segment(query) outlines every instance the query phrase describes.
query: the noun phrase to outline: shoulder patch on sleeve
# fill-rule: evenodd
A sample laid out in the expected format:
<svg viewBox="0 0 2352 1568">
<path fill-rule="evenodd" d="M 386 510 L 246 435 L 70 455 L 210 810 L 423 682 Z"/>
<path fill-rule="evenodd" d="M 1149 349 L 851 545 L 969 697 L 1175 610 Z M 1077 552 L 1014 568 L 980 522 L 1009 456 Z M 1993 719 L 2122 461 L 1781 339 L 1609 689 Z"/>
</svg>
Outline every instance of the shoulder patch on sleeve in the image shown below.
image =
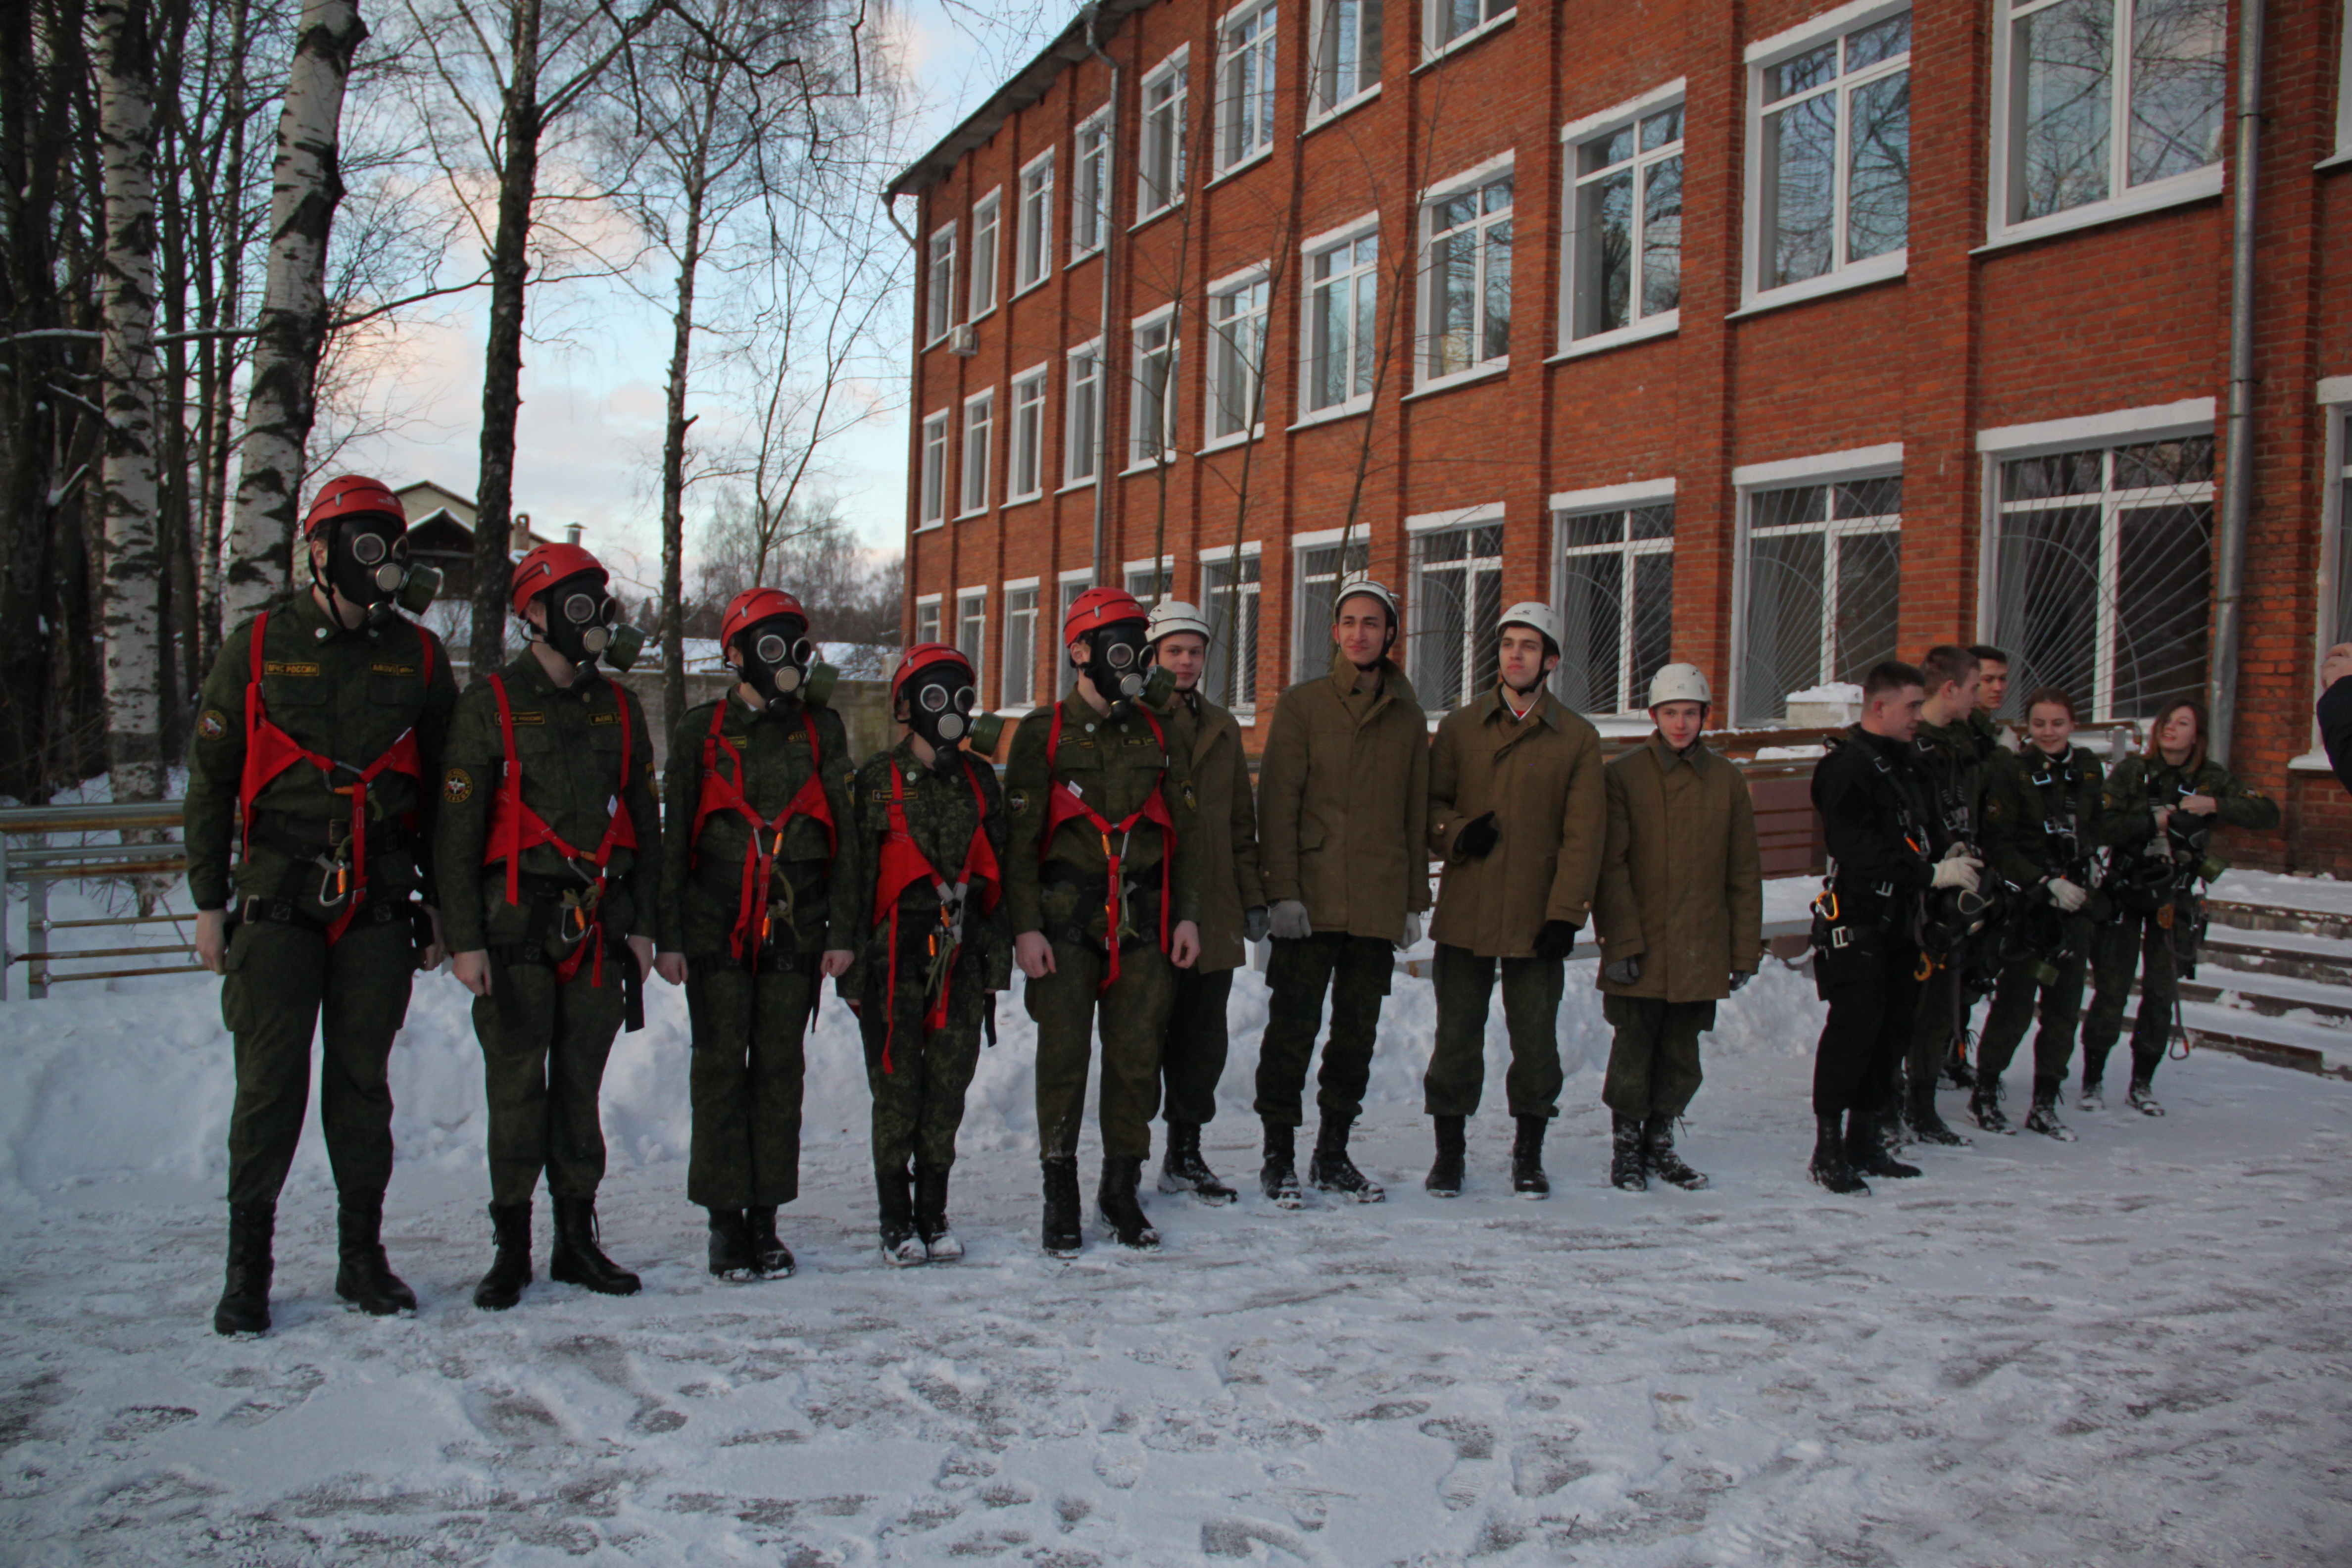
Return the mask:
<svg viewBox="0 0 2352 1568">
<path fill-rule="evenodd" d="M 199 738 L 209 741 L 222 739 L 227 731 L 226 717 L 219 709 L 207 709 L 203 711 L 198 720 L 196 728 Z"/>
<path fill-rule="evenodd" d="M 1025 815 L 1030 801 L 1026 789 L 1015 787 L 1005 792 L 1005 803 L 1008 813 L 1012 815 Z"/>
<path fill-rule="evenodd" d="M 467 769 L 450 766 L 446 772 L 442 788 L 443 799 L 450 805 L 461 804 L 469 799 L 474 791 L 474 782 Z"/>
</svg>

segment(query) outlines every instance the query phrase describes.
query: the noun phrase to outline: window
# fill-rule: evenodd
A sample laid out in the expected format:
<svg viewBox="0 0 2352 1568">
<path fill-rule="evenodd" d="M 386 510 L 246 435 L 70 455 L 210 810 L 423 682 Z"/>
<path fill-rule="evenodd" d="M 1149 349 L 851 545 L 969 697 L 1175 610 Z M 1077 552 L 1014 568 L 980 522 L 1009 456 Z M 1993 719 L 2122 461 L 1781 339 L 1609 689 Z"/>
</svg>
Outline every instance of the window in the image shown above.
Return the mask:
<svg viewBox="0 0 2352 1568">
<path fill-rule="evenodd" d="M 1148 610 L 1159 600 L 1173 591 L 1173 556 L 1163 556 L 1156 568 L 1149 559 L 1126 563 L 1124 580 L 1126 591 Z"/>
<path fill-rule="evenodd" d="M 1024 500 L 1043 493 L 1043 433 L 1047 375 L 1043 365 L 1014 379 L 1012 384 L 1011 427 L 1007 501 Z"/>
<path fill-rule="evenodd" d="M 2322 554 L 2330 576 L 2324 588 L 2319 609 L 2323 619 L 2321 643 L 2323 647 L 2352 641 L 2352 410 L 2341 405 L 2327 409 L 2332 444 L 2322 510 L 2328 525 Z M 2347 387 L 2343 395 L 2352 401 L 2352 387 Z"/>
<path fill-rule="evenodd" d="M 961 513 L 967 515 L 984 510 L 989 504 L 991 453 L 992 436 L 994 394 L 992 388 L 967 399 L 964 407 Z"/>
<path fill-rule="evenodd" d="M 1330 247 L 1308 253 L 1309 321 L 1307 335 L 1307 402 L 1309 412 L 1367 406 L 1371 394 L 1378 329 L 1375 316 L 1377 229 L 1368 226 L 1364 231 Z"/>
<path fill-rule="evenodd" d="M 1678 325 L 1683 205 L 1684 106 L 1677 100 L 1644 110 L 1577 143 L 1572 155 L 1568 299 L 1563 313 L 1569 343 L 1632 329 L 1667 330 Z"/>
<path fill-rule="evenodd" d="M 2220 190 L 2227 83 L 2227 0 L 2002 0 L 1998 12 L 1992 233 L 2071 213 L 2091 220 Z"/>
<path fill-rule="evenodd" d="M 1515 13 L 1517 0 L 1428 0 L 1429 8 L 1425 20 L 1424 55 L 1434 56 L 1484 27 Z"/>
<path fill-rule="evenodd" d="M 1751 62 L 1754 165 L 1747 293 L 1751 297 L 1843 273 L 1843 283 L 1901 272 L 1907 256 L 1911 16 L 1905 9 L 1855 27 L 1841 36 L 1813 39 Z"/>
<path fill-rule="evenodd" d="M 1067 356 L 1065 447 L 1066 484 L 1082 484 L 1096 478 L 1102 437 L 1102 367 L 1099 340 L 1070 352 Z"/>
<path fill-rule="evenodd" d="M 1032 706 L 1037 701 L 1035 679 L 1038 596 L 1039 589 L 1033 579 L 1019 585 L 1006 584 L 1003 599 L 1005 646 L 1000 705 L 1007 710 Z"/>
<path fill-rule="evenodd" d="M 1063 574 L 1060 583 L 1059 614 L 1055 625 L 1057 647 L 1059 627 L 1066 622 L 1071 609 L 1077 599 L 1093 585 L 1091 570 L 1080 569 L 1075 572 Z"/>
<path fill-rule="evenodd" d="M 973 207 L 973 236 L 970 261 L 971 296 L 967 320 L 975 321 L 994 310 L 998 266 L 998 246 L 1001 225 L 1002 190 L 992 190 Z"/>
<path fill-rule="evenodd" d="M 1021 176 L 1019 226 L 1016 242 L 1015 293 L 1042 283 L 1050 269 L 1052 250 L 1054 182 L 1054 153 L 1050 149 L 1025 167 Z"/>
<path fill-rule="evenodd" d="M 1264 408 L 1262 400 L 1269 292 L 1267 276 L 1262 269 L 1242 282 L 1213 286 L 1208 300 L 1210 328 L 1206 432 L 1211 443 L 1264 433 Z"/>
<path fill-rule="evenodd" d="M 961 589 L 957 602 L 957 648 L 970 663 L 974 673 L 975 686 L 984 689 L 982 679 L 985 667 L 983 659 L 986 634 L 986 588 Z"/>
<path fill-rule="evenodd" d="M 1176 440 L 1176 405 L 1174 394 L 1178 355 L 1172 307 L 1164 309 L 1134 328 L 1130 444 L 1130 466 L 1173 458 Z"/>
<path fill-rule="evenodd" d="M 1404 663 L 1423 708 L 1434 712 L 1466 702 L 1497 681 L 1497 622 L 1503 608 L 1501 595 L 1503 526 L 1498 519 L 1471 526 L 1419 532 L 1413 536 L 1413 574 L 1409 596 L 1413 608 L 1412 629 L 1406 640 Z"/>
<path fill-rule="evenodd" d="M 2011 709 L 2034 689 L 2057 685 L 2087 704 L 2086 721 L 2148 717 L 2171 698 L 2201 696 L 2206 687 L 2214 487 L 2214 440 L 2200 434 L 2011 458 L 1998 462 L 1997 520 L 1990 561 L 1993 636 L 2011 655 Z"/>
<path fill-rule="evenodd" d="M 1265 4 L 1246 5 L 1228 16 L 1223 26 L 1218 86 L 1217 167 L 1222 172 L 1265 153 L 1272 143 L 1276 97 L 1276 6 L 1268 0 Z"/>
<path fill-rule="evenodd" d="M 1509 347 L 1513 178 L 1509 172 L 1433 200 L 1424 210 L 1428 235 L 1425 271 L 1423 380 L 1435 380 L 1507 360 Z"/>
<path fill-rule="evenodd" d="M 1383 0 L 1323 0 L 1316 8 L 1310 90 L 1310 115 L 1325 116 L 1380 85 Z"/>
<path fill-rule="evenodd" d="M 945 336 L 954 322 L 955 226 L 951 223 L 932 233 L 929 247 L 926 284 L 926 342 L 934 342 Z"/>
<path fill-rule="evenodd" d="M 1102 247 L 1109 220 L 1109 146 L 1107 111 L 1096 115 L 1078 126 L 1075 139 L 1075 177 L 1072 196 L 1072 261 L 1091 255 Z"/>
<path fill-rule="evenodd" d="M 1181 50 L 1144 79 L 1141 92 L 1143 120 L 1137 198 L 1139 220 L 1164 211 L 1181 199 L 1185 171 L 1185 118 L 1188 66 Z"/>
<path fill-rule="evenodd" d="M 920 493 L 920 522 L 926 526 L 941 523 L 945 518 L 950 413 L 944 410 L 925 417 L 923 424 Z"/>
<path fill-rule="evenodd" d="M 1673 626 L 1673 563 L 1674 502 L 1667 499 L 1631 506 L 1560 511 L 1554 517 L 1563 632 L 1562 659 L 1553 679 L 1561 702 L 1581 713 L 1630 714 L 1645 708 L 1649 677 L 1670 659 Z"/>
<path fill-rule="evenodd" d="M 1333 651 L 1330 634 L 1334 617 L 1336 586 L 1342 576 L 1362 575 L 1369 564 L 1369 543 L 1359 528 L 1346 544 L 1343 568 L 1341 542 L 1336 536 L 1315 545 L 1295 545 L 1297 577 L 1293 668 L 1302 675 L 1320 672 L 1328 664 Z"/>
<path fill-rule="evenodd" d="M 1782 721 L 1788 694 L 1832 681 L 1860 684 L 1874 665 L 1896 657 L 1902 478 L 1898 475 L 1754 489 L 1747 494 L 1745 625 L 1738 682 L 1738 723 L 1767 726 Z"/>
<path fill-rule="evenodd" d="M 1257 700 L 1257 653 L 1261 633 L 1260 605 L 1261 562 L 1254 545 L 1240 558 L 1238 578 L 1232 557 L 1203 559 L 1202 579 L 1204 614 L 1213 632 L 1201 687 L 1215 701 L 1236 711 L 1254 711 Z"/>
<path fill-rule="evenodd" d="M 941 605 L 940 594 L 920 596 L 917 601 L 914 641 L 918 643 L 935 642 L 940 640 L 940 626 Z"/>
</svg>

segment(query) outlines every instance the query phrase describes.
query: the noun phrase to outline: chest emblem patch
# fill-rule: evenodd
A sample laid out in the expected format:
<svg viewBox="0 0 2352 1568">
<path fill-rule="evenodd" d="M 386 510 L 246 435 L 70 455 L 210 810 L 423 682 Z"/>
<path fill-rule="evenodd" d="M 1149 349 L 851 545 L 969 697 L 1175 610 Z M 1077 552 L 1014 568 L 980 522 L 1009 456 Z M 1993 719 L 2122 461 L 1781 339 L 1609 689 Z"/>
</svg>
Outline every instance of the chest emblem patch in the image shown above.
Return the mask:
<svg viewBox="0 0 2352 1568">
<path fill-rule="evenodd" d="M 590 714 L 588 721 L 591 725 L 614 725 L 619 723 L 619 715 L 617 711 L 601 711 Z"/>
<path fill-rule="evenodd" d="M 272 675 L 302 678 L 315 678 L 321 672 L 319 663 L 271 660 L 264 662 L 264 675 Z"/>
<path fill-rule="evenodd" d="M 1006 792 L 1005 797 L 1006 808 L 1011 815 L 1017 816 L 1025 815 L 1029 802 L 1027 791 L 1016 788 Z"/>
<path fill-rule="evenodd" d="M 442 791 L 445 801 L 452 805 L 464 804 L 474 792 L 474 783 L 468 772 L 462 768 L 451 767 L 446 773 Z"/>
<path fill-rule="evenodd" d="M 206 740 L 218 740 L 226 733 L 226 722 L 225 715 L 219 710 L 206 710 L 200 715 L 197 724 L 197 731 L 200 738 Z"/>
</svg>

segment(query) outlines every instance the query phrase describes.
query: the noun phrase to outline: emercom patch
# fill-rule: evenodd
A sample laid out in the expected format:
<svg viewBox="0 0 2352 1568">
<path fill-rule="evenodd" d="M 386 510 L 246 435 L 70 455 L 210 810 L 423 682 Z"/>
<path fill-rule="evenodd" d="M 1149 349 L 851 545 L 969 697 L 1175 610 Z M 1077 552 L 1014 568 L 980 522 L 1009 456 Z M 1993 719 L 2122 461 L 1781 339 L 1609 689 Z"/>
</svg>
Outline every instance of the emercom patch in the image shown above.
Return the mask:
<svg viewBox="0 0 2352 1568">
<path fill-rule="evenodd" d="M 207 709 L 200 715 L 196 727 L 199 737 L 205 740 L 219 740 L 226 733 L 227 726 L 225 714 L 216 709 Z"/>
<path fill-rule="evenodd" d="M 446 770 L 442 791 L 445 801 L 452 805 L 461 804 L 469 799 L 474 790 L 474 783 L 468 772 L 462 768 L 453 767 Z"/>
<path fill-rule="evenodd" d="M 1029 804 L 1027 791 L 1017 788 L 1007 791 L 1005 797 L 1007 809 L 1010 814 L 1017 816 L 1025 814 Z"/>
</svg>

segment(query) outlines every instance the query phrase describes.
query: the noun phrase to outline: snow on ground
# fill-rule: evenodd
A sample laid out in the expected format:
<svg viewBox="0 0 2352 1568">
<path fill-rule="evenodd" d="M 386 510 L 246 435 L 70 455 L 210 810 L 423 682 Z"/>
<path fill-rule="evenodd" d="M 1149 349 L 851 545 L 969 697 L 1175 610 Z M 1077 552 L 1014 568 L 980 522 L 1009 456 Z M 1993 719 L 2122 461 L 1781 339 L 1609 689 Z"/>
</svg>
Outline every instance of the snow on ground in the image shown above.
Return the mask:
<svg viewBox="0 0 2352 1568">
<path fill-rule="evenodd" d="M 2339 916 L 2352 914 L 2352 882 L 2340 881 L 2330 876 L 2298 876 L 2272 872 L 2231 869 L 2210 884 L 2209 896 L 2213 900 L 2290 910 L 2303 910 Z"/>
<path fill-rule="evenodd" d="M 678 994 L 657 987 L 649 1028 L 619 1043 L 607 1086 L 606 1245 L 647 1279 L 642 1296 L 614 1302 L 541 1280 L 512 1313 L 478 1313 L 467 1298 L 487 1259 L 477 1058 L 454 983 L 426 978 L 394 1065 L 402 1158 L 387 1215 L 393 1258 L 425 1300 L 413 1321 L 348 1314 L 331 1297 L 332 1196 L 314 1126 L 281 1206 L 276 1331 L 254 1342 L 214 1338 L 229 1063 L 210 982 L 162 979 L 0 1009 L 0 1561 L 28 1563 L 1020 1563 L 2167 1564 L 2344 1562 L 2352 1557 L 2351 1087 L 2208 1054 L 2164 1070 L 2169 1120 L 2083 1114 L 2079 1144 L 2023 1136 L 1925 1156 L 1928 1178 L 1838 1201 L 1806 1184 L 1807 1086 L 1819 1012 L 1804 978 L 1775 965 L 1725 1010 L 1685 1146 L 1715 1190 L 1622 1194 L 1605 1185 L 1604 1029 L 1581 965 L 1562 1017 L 1569 1078 L 1543 1205 L 1507 1193 L 1507 1120 L 1493 1100 L 1473 1128 L 1473 1189 L 1451 1204 L 1421 1193 L 1428 1141 L 1416 1088 L 1432 1029 L 1428 985 L 1397 980 L 1359 1152 L 1392 1195 L 1385 1206 L 1208 1210 L 1151 1194 L 1166 1252 L 1053 1262 L 1038 1253 L 1030 1026 L 1014 1000 L 973 1090 L 953 1209 L 972 1252 L 962 1266 L 893 1273 L 872 1256 L 861 1066 L 845 1012 L 829 1000 L 813 1044 L 804 1196 L 784 1217 L 803 1268 L 790 1281 L 729 1287 L 703 1271 L 699 1215 L 683 1201 L 687 1047 Z M 1265 993 L 1245 972 L 1234 998 L 1236 1048 L 1208 1153 L 1230 1177 L 1253 1170 L 1250 1077 Z M 1498 1017 L 1488 1035 L 1490 1096 L 1505 1062 Z"/>
</svg>

